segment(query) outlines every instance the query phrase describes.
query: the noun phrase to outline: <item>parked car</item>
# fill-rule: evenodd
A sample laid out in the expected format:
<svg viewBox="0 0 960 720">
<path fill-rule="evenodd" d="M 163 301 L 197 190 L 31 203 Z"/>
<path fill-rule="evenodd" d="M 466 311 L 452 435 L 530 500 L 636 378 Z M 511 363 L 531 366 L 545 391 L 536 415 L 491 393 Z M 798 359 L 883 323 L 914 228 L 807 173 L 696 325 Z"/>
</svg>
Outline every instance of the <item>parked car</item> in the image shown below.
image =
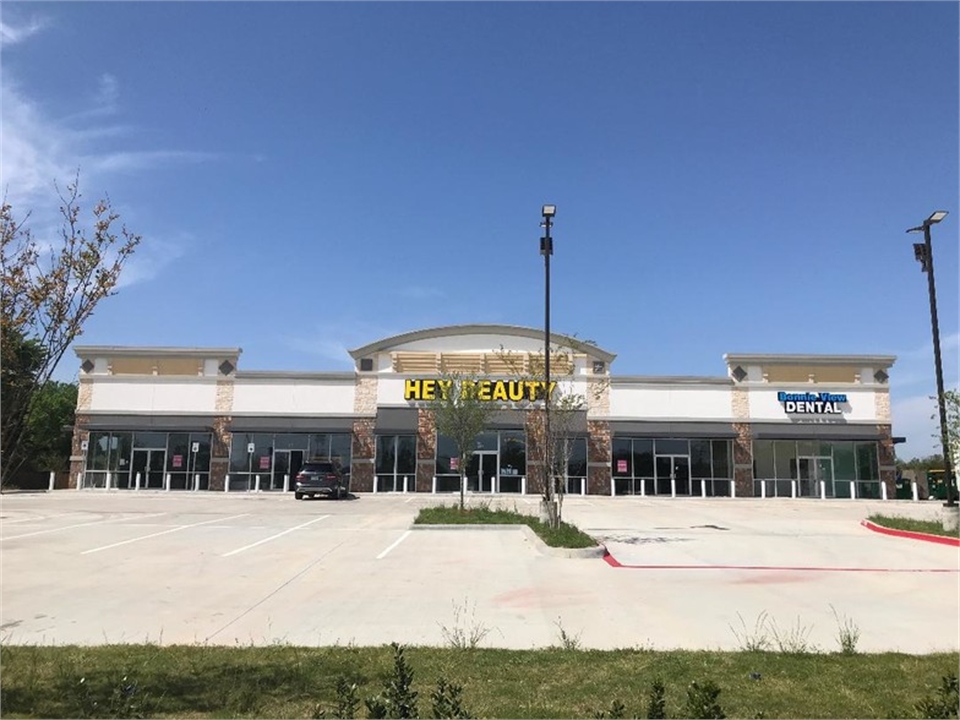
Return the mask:
<svg viewBox="0 0 960 720">
<path fill-rule="evenodd" d="M 349 476 L 336 461 L 326 460 L 315 460 L 304 463 L 295 479 L 295 498 L 300 501 L 305 497 L 327 496 L 339 499 L 349 494 L 350 481 Z"/>
</svg>

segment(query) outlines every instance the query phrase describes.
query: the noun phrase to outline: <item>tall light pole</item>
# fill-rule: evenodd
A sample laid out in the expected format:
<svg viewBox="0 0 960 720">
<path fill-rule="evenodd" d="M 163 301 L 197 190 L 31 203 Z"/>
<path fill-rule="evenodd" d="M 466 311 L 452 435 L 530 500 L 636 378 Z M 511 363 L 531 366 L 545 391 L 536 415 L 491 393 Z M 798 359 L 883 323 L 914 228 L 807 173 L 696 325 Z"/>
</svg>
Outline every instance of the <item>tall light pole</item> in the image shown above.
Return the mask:
<svg viewBox="0 0 960 720">
<path fill-rule="evenodd" d="M 551 520 L 551 526 L 555 512 L 552 504 L 554 496 L 553 489 L 550 425 L 550 269 L 550 258 L 553 253 L 553 244 L 550 232 L 553 218 L 556 212 L 556 205 L 543 205 L 542 210 L 543 221 L 540 225 L 545 228 L 545 235 L 541 237 L 540 251 L 545 261 L 545 318 L 544 331 L 545 353 L 545 388 L 544 447 L 545 481 L 547 486 L 548 516 Z"/>
<path fill-rule="evenodd" d="M 922 270 L 927 274 L 937 387 L 937 394 L 943 455 L 944 459 L 947 507 L 956 505 L 952 487 L 953 475 L 948 430 L 940 345 L 934 273 L 934 266 L 930 226 L 941 222 L 949 212 L 940 210 L 933 213 L 920 226 L 909 229 L 907 233 L 924 232 L 924 243 L 913 244 L 915 257 L 921 264 Z"/>
</svg>

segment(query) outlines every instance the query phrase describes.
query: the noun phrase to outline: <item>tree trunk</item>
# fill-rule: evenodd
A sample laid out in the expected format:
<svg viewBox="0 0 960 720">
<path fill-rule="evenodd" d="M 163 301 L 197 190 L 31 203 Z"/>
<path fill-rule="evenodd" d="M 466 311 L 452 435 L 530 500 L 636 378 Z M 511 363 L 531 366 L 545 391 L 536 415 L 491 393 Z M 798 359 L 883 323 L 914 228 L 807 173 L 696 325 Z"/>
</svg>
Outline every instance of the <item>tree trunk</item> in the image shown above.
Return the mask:
<svg viewBox="0 0 960 720">
<path fill-rule="evenodd" d="M 460 510 L 463 511 L 465 507 L 465 493 L 466 477 L 465 473 L 461 470 L 460 483 Z M 462 460 L 460 465 L 463 465 Z"/>
<path fill-rule="evenodd" d="M 556 528 L 558 525 L 558 506 L 555 500 L 541 500 L 540 507 L 540 521 L 552 528 Z"/>
</svg>

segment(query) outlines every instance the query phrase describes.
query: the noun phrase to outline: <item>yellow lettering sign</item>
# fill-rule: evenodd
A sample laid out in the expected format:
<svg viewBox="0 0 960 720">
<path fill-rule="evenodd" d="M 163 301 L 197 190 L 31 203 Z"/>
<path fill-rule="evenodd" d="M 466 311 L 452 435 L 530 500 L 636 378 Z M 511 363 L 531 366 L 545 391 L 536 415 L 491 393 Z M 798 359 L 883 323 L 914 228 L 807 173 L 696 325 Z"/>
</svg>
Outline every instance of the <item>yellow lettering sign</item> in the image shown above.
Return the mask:
<svg viewBox="0 0 960 720">
<path fill-rule="evenodd" d="M 534 402 L 542 401 L 546 395 L 546 385 L 545 381 L 525 380 L 494 380 L 484 379 L 478 381 L 464 380 L 461 384 L 461 392 L 467 396 L 475 395 L 480 401 L 509 402 L 519 402 L 523 401 Z M 452 380 L 427 378 L 429 379 L 404 379 L 404 399 L 431 401 L 440 398 L 446 399 L 453 384 Z M 555 390 L 557 383 L 553 380 L 548 388 L 551 396 Z"/>
</svg>

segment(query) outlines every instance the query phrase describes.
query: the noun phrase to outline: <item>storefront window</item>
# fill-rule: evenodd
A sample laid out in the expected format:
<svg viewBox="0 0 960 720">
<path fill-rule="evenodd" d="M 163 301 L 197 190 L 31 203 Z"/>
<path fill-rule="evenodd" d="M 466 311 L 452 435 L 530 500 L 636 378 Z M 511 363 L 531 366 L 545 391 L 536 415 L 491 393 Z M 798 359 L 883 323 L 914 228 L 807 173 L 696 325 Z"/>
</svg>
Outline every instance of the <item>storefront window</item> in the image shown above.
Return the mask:
<svg viewBox="0 0 960 720">
<path fill-rule="evenodd" d="M 377 487 L 377 492 L 397 492 L 406 491 L 411 492 L 415 490 L 416 468 L 416 435 L 383 435 L 376 438 L 376 457 L 375 468 Z"/>
<path fill-rule="evenodd" d="M 776 476 L 774 458 L 774 445 L 773 441 L 765 440 L 754 440 L 753 447 L 754 476 L 756 480 L 775 478 Z"/>
<path fill-rule="evenodd" d="M 691 476 L 695 478 L 708 478 L 712 477 L 712 473 L 711 450 L 710 441 L 704 440 L 690 440 L 690 450 Z"/>
<path fill-rule="evenodd" d="M 856 443 L 857 471 L 857 479 L 860 480 L 872 481 L 879 480 L 879 467 L 876 443 L 870 442 L 868 443 Z"/>
</svg>

